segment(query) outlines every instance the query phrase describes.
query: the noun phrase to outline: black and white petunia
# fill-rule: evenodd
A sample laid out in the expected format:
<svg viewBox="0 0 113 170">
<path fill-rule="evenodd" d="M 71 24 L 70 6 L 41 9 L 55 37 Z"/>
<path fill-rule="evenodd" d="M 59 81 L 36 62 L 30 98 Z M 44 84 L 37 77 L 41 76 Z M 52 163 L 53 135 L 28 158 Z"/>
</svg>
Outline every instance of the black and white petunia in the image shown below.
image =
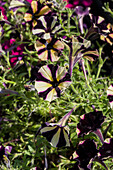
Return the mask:
<svg viewBox="0 0 113 170">
<path fill-rule="evenodd" d="M 39 97 L 43 97 L 43 99 L 48 101 L 50 102 L 55 99 L 61 96 L 61 94 L 71 83 L 70 75 L 66 70 L 64 67 L 61 67 L 57 65 L 53 66 L 55 65 L 49 64 L 51 65 L 46 65 L 41 67 L 38 72 L 37 75 L 35 83 L 35 88 L 37 89 L 39 96 Z"/>
<path fill-rule="evenodd" d="M 42 4 L 38 1 L 34 1 L 34 0 L 31 2 L 31 6 L 30 6 L 28 11 L 26 12 L 24 16 L 24 20 L 27 22 L 32 23 L 32 25 L 34 28 L 37 24 L 37 21 L 39 17 L 46 14 L 51 11 L 49 7 L 46 5 Z"/>
<path fill-rule="evenodd" d="M 67 126 L 65 126 L 67 120 L 73 111 L 75 109 L 73 108 L 70 112 L 63 116 L 62 120 L 61 118 L 60 121 L 57 123 L 51 123 L 47 122 L 42 124 L 38 131 L 38 133 L 40 132 L 50 143 L 53 147 L 61 147 L 66 146 L 64 147 L 70 146 L 69 130 L 69 127 Z"/>
<path fill-rule="evenodd" d="M 47 39 L 45 40 L 52 38 L 50 37 L 54 37 L 54 34 L 60 30 L 61 28 L 61 26 L 58 21 L 57 16 L 53 16 L 47 15 L 45 16 L 41 16 L 37 21 L 37 25 L 33 28 L 32 33 L 35 35 L 37 35 L 44 39 Z"/>
<path fill-rule="evenodd" d="M 35 49 L 36 49 L 38 53 L 38 57 L 42 60 L 45 61 L 49 59 L 53 62 L 56 61 L 60 60 L 59 59 L 60 52 L 64 49 L 64 44 L 59 40 L 55 38 L 53 38 L 49 40 L 40 39 L 42 40 L 37 40 L 35 44 Z"/>
</svg>

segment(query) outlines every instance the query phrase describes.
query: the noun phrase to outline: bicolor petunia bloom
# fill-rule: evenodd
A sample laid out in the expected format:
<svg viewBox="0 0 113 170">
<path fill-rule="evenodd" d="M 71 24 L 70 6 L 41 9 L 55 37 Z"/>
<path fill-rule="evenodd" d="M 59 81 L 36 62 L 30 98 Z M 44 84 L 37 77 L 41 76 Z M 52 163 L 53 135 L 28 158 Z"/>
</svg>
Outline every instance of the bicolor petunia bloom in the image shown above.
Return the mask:
<svg viewBox="0 0 113 170">
<path fill-rule="evenodd" d="M 42 4 L 38 1 L 34 1 L 34 0 L 31 2 L 31 5 L 29 9 L 25 14 L 24 16 L 24 20 L 27 22 L 32 23 L 32 24 L 34 28 L 37 24 L 37 21 L 39 17 L 46 14 L 51 11 L 49 7 L 46 5 Z"/>
<path fill-rule="evenodd" d="M 110 139 L 106 139 L 103 145 L 101 145 L 103 146 L 99 148 L 99 156 L 101 159 L 111 157 L 113 158 L 113 138 L 108 138 Z"/>
<path fill-rule="evenodd" d="M 113 25 L 110 23 L 106 23 L 106 21 L 103 17 L 99 16 L 94 16 L 93 14 L 89 14 L 92 24 L 93 27 L 98 29 L 97 30 L 97 31 L 100 36 L 100 39 L 103 41 L 107 42 L 108 44 L 113 45 Z"/>
<path fill-rule="evenodd" d="M 47 39 L 45 40 L 52 38 L 50 37 L 54 37 L 54 34 L 58 32 L 61 28 L 61 26 L 58 22 L 57 16 L 53 16 L 45 15 L 46 16 L 41 16 L 37 21 L 37 25 L 33 28 L 32 33 L 35 35 L 37 35 L 44 39 Z"/>
<path fill-rule="evenodd" d="M 36 49 L 38 53 L 38 57 L 42 60 L 45 61 L 49 59 L 54 62 L 54 61 L 58 61 L 59 59 L 60 52 L 64 49 L 64 45 L 60 40 L 53 38 L 49 40 L 40 39 L 42 40 L 37 40 L 35 44 L 35 49 Z"/>
<path fill-rule="evenodd" d="M 49 64 L 51 65 L 46 65 L 41 67 L 38 72 L 37 75 L 35 83 L 35 88 L 37 89 L 39 96 L 39 97 L 43 97 L 43 99 L 48 101 L 50 102 L 55 99 L 61 96 L 61 94 L 71 83 L 70 75 L 66 70 L 64 67 L 61 67 L 57 65 L 53 66 L 55 65 Z"/>
<path fill-rule="evenodd" d="M 98 151 L 96 145 L 94 141 L 90 139 L 86 139 L 85 141 L 80 142 L 78 146 L 76 151 L 74 152 L 73 157 L 73 158 L 79 162 L 79 168 L 84 168 L 82 169 L 87 170 L 89 169 L 88 167 L 91 160 L 96 156 Z"/>
<path fill-rule="evenodd" d="M 66 146 L 64 147 L 70 146 L 69 130 L 69 127 L 67 126 L 65 126 L 67 120 L 73 111 L 75 109 L 73 108 L 70 112 L 63 116 L 62 120 L 61 118 L 60 121 L 57 123 L 51 123 L 47 122 L 42 124 L 38 131 L 38 133 L 40 132 L 50 143 L 53 147 L 61 147 Z"/>
<path fill-rule="evenodd" d="M 108 25 L 107 23 L 106 29 L 102 29 L 102 33 L 100 33 L 100 39 L 110 44 L 111 45 L 113 45 L 113 25 L 109 23 Z"/>
<path fill-rule="evenodd" d="M 97 50 L 93 50 L 90 46 L 91 46 L 91 42 L 89 40 L 85 39 L 80 36 L 76 37 L 72 37 L 72 39 L 68 42 L 70 43 L 66 43 L 69 45 L 70 49 L 69 64 L 69 71 L 71 75 L 72 73 L 72 71 L 74 66 L 79 60 L 79 63 L 81 59 L 86 59 L 90 61 L 94 61 L 97 57 L 98 58 L 99 55 Z"/>
<path fill-rule="evenodd" d="M 82 117 L 81 115 L 81 118 L 78 124 L 77 125 L 77 131 L 78 137 L 80 137 L 88 133 L 92 132 L 96 134 L 100 139 L 103 144 L 104 138 L 103 140 L 103 136 L 100 130 L 102 123 L 104 122 L 105 116 L 104 117 L 101 111 L 98 111 L 94 110 L 94 111 L 83 115 Z"/>
<path fill-rule="evenodd" d="M 75 7 L 80 5 L 86 7 L 92 6 L 91 5 L 93 1 L 91 0 L 63 0 L 67 2 L 66 8 L 67 7 L 68 8 L 75 8 Z"/>
<path fill-rule="evenodd" d="M 107 97 L 109 100 L 110 106 L 112 110 L 113 108 L 113 85 L 110 85 L 108 89 L 107 90 Z"/>
</svg>

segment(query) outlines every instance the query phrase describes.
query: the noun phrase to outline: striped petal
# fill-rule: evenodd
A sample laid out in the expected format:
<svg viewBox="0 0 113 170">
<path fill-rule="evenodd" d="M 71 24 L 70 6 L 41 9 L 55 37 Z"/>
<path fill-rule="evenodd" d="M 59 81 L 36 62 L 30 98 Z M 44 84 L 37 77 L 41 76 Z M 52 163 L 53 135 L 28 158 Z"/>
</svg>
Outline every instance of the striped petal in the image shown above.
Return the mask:
<svg viewBox="0 0 113 170">
<path fill-rule="evenodd" d="M 64 49 L 64 44 L 59 40 L 57 40 L 53 46 L 53 48 L 60 50 Z"/>
<path fill-rule="evenodd" d="M 38 55 L 39 58 L 43 61 L 47 61 L 48 59 L 48 51 L 46 49 L 45 51 L 39 54 Z"/>
<path fill-rule="evenodd" d="M 58 81 L 64 78 L 66 74 L 66 69 L 63 67 L 58 67 L 56 74 L 57 81 Z"/>
<path fill-rule="evenodd" d="M 46 48 L 46 45 L 37 40 L 35 44 L 35 49 L 38 51 L 44 49 L 42 48 Z"/>
<path fill-rule="evenodd" d="M 58 87 L 59 87 L 61 91 L 64 91 L 69 85 L 70 87 L 71 82 L 70 81 L 67 81 L 60 83 Z"/>
<path fill-rule="evenodd" d="M 39 71 L 42 75 L 42 76 L 51 81 L 53 81 L 53 80 L 50 68 L 48 66 L 45 66 L 41 67 Z"/>
<path fill-rule="evenodd" d="M 33 13 L 36 13 L 38 8 L 38 5 L 36 1 L 32 1 L 31 4 L 31 6 Z"/>
<path fill-rule="evenodd" d="M 44 6 L 40 11 L 38 14 L 38 16 L 40 16 L 46 14 L 51 11 L 49 7 L 48 6 Z"/>
<path fill-rule="evenodd" d="M 35 88 L 36 88 L 38 92 L 42 92 L 45 91 L 52 86 L 52 85 L 46 82 L 40 81 L 35 81 Z"/>
<path fill-rule="evenodd" d="M 25 13 L 24 18 L 25 21 L 27 22 L 32 20 L 32 14 L 28 13 Z"/>
<path fill-rule="evenodd" d="M 45 128 L 44 126 L 43 128 L 43 124 L 41 129 L 40 131 L 43 136 L 46 137 L 46 138 L 50 143 L 53 147 L 57 147 L 70 146 L 69 133 L 67 129 L 65 128 L 67 127 L 60 127 L 56 125 L 52 126 L 51 125 L 47 126 L 46 127 L 44 123 Z"/>
<path fill-rule="evenodd" d="M 54 101 L 57 97 L 58 99 L 57 93 L 54 87 L 47 95 L 45 100 L 49 101 L 50 103 L 53 99 Z"/>
<path fill-rule="evenodd" d="M 51 49 L 50 51 L 51 51 L 50 55 L 52 55 L 50 57 L 52 62 L 60 60 L 59 59 L 58 54 L 55 50 Z"/>
</svg>

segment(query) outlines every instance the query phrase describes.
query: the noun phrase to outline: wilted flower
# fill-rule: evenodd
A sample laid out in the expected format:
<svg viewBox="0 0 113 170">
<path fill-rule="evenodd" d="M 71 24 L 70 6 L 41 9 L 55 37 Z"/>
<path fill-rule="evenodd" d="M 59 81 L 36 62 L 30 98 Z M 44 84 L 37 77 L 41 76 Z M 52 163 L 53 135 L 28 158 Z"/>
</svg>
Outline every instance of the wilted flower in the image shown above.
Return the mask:
<svg viewBox="0 0 113 170">
<path fill-rule="evenodd" d="M 42 4 L 38 1 L 34 1 L 34 0 L 31 2 L 31 6 L 30 6 L 28 11 L 25 13 L 24 18 L 26 22 L 32 23 L 32 24 L 34 28 L 37 24 L 37 19 L 41 16 L 46 14 L 51 11 L 49 7 L 46 5 Z"/>
<path fill-rule="evenodd" d="M 78 17 L 79 24 L 80 30 L 82 34 L 84 33 L 83 28 L 83 20 L 85 16 L 89 14 L 89 10 L 90 10 L 88 7 L 84 9 L 83 6 L 77 6 L 75 9 L 75 11 Z"/>
<path fill-rule="evenodd" d="M 47 15 L 45 16 L 41 16 L 37 21 L 37 25 L 33 28 L 32 32 L 37 35 L 44 39 L 47 39 L 45 40 L 52 38 L 50 37 L 54 37 L 54 34 L 60 30 L 61 28 L 61 26 L 58 22 L 57 16 L 51 16 Z"/>
<path fill-rule="evenodd" d="M 102 142 L 103 144 L 103 137 L 100 130 L 99 129 L 101 128 L 101 124 L 104 122 L 105 116 L 104 117 L 101 111 L 98 111 L 94 110 L 94 111 L 87 114 L 85 114 L 82 116 L 81 117 L 81 118 L 78 124 L 77 125 L 77 131 L 78 137 L 80 137 L 88 133 L 93 132 L 97 135 L 98 135 L 98 136 Z"/>
<path fill-rule="evenodd" d="M 107 90 L 107 97 L 109 100 L 111 108 L 113 109 L 113 85 L 110 85 L 108 89 Z"/>
<path fill-rule="evenodd" d="M 76 151 L 74 152 L 73 157 L 75 160 L 79 161 L 79 167 L 85 169 L 83 170 L 88 170 L 88 165 L 91 160 L 92 159 L 96 156 L 98 151 L 97 150 L 96 145 L 94 141 L 90 139 L 86 139 L 85 141 L 79 143 L 79 144 Z"/>
<path fill-rule="evenodd" d="M 63 116 L 62 120 L 61 118 L 60 121 L 57 123 L 52 123 L 46 122 L 42 124 L 38 131 L 38 134 L 40 131 L 42 135 L 49 141 L 52 146 L 57 147 L 70 146 L 69 131 L 69 127 L 67 126 L 65 126 L 67 120 L 73 111 L 75 109 L 73 108 L 70 112 Z"/>
<path fill-rule="evenodd" d="M 60 40 L 53 38 L 49 40 L 40 39 L 42 40 L 37 40 L 35 45 L 35 49 L 36 49 L 38 53 L 38 57 L 42 60 L 45 61 L 49 59 L 52 61 L 57 61 L 59 59 L 59 55 L 61 51 L 62 50 L 64 49 L 64 45 Z"/>
<path fill-rule="evenodd" d="M 37 75 L 35 83 L 35 88 L 37 89 L 39 96 L 39 97 L 43 97 L 43 99 L 48 101 L 50 102 L 55 99 L 59 97 L 60 97 L 61 94 L 71 83 L 70 75 L 69 74 L 64 67 L 61 67 L 57 65 L 53 66 L 55 65 L 49 64 L 51 65 L 46 65 L 40 68 L 37 74 Z"/>
</svg>

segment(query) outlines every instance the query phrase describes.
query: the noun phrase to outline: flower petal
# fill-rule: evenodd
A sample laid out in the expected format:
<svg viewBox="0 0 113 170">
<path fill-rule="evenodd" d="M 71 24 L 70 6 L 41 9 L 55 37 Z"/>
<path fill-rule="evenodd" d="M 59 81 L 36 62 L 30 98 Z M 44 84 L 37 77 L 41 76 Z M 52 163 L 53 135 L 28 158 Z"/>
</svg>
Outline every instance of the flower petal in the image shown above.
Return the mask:
<svg viewBox="0 0 113 170">
<path fill-rule="evenodd" d="M 40 81 L 35 81 L 35 88 L 36 88 L 38 92 L 42 92 L 46 90 L 50 87 L 52 86 L 52 85 L 46 82 Z"/>
<path fill-rule="evenodd" d="M 36 13 L 37 11 L 38 5 L 36 1 L 32 1 L 31 3 L 31 7 L 33 11 L 33 13 Z"/>
<path fill-rule="evenodd" d="M 26 13 L 25 12 L 24 19 L 26 22 L 33 20 L 32 19 L 32 14 Z"/>
<path fill-rule="evenodd" d="M 54 87 L 47 95 L 45 100 L 49 101 L 50 103 L 53 99 L 54 101 L 57 97 L 58 99 L 57 93 Z"/>
<path fill-rule="evenodd" d="M 44 77 L 49 80 L 52 81 L 53 81 L 53 80 L 50 68 L 49 67 L 45 65 L 46 66 L 41 67 L 39 71 L 43 76 Z"/>
</svg>

